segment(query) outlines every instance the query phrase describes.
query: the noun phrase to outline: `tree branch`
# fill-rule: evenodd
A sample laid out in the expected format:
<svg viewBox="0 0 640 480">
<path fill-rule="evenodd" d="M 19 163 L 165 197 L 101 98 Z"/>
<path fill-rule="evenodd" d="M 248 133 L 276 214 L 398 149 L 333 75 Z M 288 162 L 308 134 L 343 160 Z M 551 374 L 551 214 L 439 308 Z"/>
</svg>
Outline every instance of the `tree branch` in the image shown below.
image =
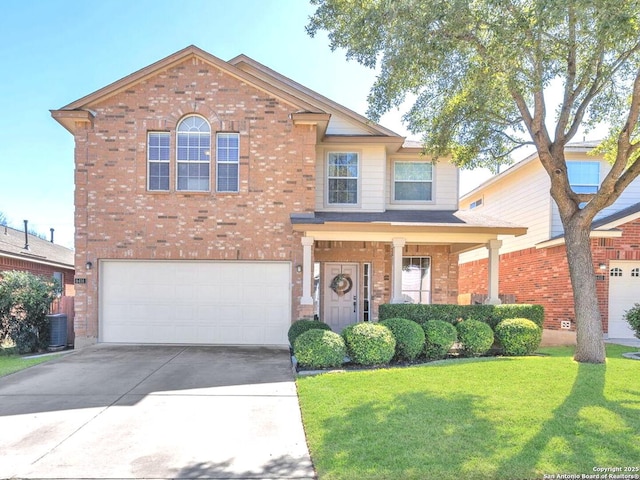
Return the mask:
<svg viewBox="0 0 640 480">
<path fill-rule="evenodd" d="M 571 2 L 569 5 L 568 19 L 569 43 L 567 59 L 567 77 L 565 81 L 563 100 L 559 117 L 557 123 L 555 133 L 555 140 L 564 143 L 564 133 L 569 120 L 571 111 L 575 100 L 575 90 L 573 89 L 576 76 L 576 43 L 575 20 L 575 13 Z"/>
</svg>

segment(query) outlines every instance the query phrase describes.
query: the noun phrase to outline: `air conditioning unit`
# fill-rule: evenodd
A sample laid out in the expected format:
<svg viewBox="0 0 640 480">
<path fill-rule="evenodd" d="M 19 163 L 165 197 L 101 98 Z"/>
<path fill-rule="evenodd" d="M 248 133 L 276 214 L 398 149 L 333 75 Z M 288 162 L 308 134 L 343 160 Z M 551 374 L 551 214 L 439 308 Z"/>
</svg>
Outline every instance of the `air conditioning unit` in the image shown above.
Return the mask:
<svg viewBox="0 0 640 480">
<path fill-rule="evenodd" d="M 67 314 L 53 314 L 51 315 L 47 315 L 50 327 L 50 340 L 49 347 L 66 347 L 67 341 Z"/>
</svg>

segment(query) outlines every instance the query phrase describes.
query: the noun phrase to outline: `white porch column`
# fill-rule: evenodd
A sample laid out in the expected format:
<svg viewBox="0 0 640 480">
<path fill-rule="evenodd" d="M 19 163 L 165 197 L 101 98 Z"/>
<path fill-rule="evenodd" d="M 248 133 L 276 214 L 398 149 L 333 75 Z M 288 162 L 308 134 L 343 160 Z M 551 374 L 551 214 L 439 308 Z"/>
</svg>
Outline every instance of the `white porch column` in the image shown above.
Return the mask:
<svg viewBox="0 0 640 480">
<path fill-rule="evenodd" d="M 499 250 L 502 245 L 502 240 L 491 239 L 486 246 L 488 250 L 488 296 L 484 303 L 489 304 L 498 305 L 502 302 L 499 298 Z"/>
<path fill-rule="evenodd" d="M 392 263 L 392 296 L 391 303 L 403 303 L 402 294 L 402 259 L 403 247 L 405 246 L 406 242 L 405 238 L 393 238 L 392 241 L 393 248 Z"/>
<path fill-rule="evenodd" d="M 311 294 L 311 281 L 313 274 L 313 267 L 311 262 L 312 258 L 312 248 L 314 244 L 314 237 L 301 237 L 301 242 L 303 246 L 303 250 L 302 281 L 303 279 L 302 289 L 301 305 L 313 305 L 313 298 Z"/>
</svg>

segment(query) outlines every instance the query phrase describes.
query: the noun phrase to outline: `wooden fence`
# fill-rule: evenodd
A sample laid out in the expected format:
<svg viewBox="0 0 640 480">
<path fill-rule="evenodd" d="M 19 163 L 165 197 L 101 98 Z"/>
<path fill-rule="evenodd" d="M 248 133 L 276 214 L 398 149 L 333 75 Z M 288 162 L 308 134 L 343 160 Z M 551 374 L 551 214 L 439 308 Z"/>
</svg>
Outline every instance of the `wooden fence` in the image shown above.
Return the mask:
<svg viewBox="0 0 640 480">
<path fill-rule="evenodd" d="M 65 314 L 67 317 L 67 346 L 73 346 L 75 337 L 74 328 L 74 318 L 75 314 L 74 305 L 74 296 L 63 296 L 56 299 L 52 304 L 50 310 L 50 314 Z"/>
</svg>

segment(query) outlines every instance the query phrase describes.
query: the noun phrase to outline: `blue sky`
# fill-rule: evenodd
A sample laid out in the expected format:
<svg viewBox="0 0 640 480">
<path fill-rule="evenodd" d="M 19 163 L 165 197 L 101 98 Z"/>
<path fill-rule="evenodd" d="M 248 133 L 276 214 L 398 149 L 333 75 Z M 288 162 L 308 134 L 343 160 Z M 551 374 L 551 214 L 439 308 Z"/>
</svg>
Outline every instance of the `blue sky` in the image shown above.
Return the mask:
<svg viewBox="0 0 640 480">
<path fill-rule="evenodd" d="M 305 0 L 192 0 L 188 2 L 157 0 L 108 0 L 95 2 L 79 1 L 26 0 L 4 3 L 0 20 L 0 52 L 5 72 L 0 79 L 0 211 L 6 215 L 10 225 L 21 229 L 23 219 L 29 219 L 29 226 L 46 235 L 55 227 L 55 242 L 73 247 L 73 141 L 71 135 L 51 118 L 49 110 L 61 107 L 189 45 L 193 44 L 226 61 L 242 53 L 360 113 L 366 111 L 366 97 L 374 78 L 374 72 L 344 59 L 343 52 L 331 52 L 325 34 L 310 38 L 304 28 L 314 10 Z M 398 133 L 406 134 L 399 123 L 399 113 L 380 122 Z"/>
<path fill-rule="evenodd" d="M 306 0 L 193 0 L 186 2 L 159 0 L 107 0 L 101 1 L 25 0 L 4 3 L 0 20 L 0 52 L 5 72 L 0 78 L 0 210 L 6 215 L 11 226 L 21 228 L 23 219 L 28 219 L 30 227 L 46 235 L 54 227 L 56 242 L 73 248 L 73 141 L 71 135 L 51 118 L 49 110 L 59 108 L 187 46 L 193 44 L 226 61 L 243 53 L 310 88 L 362 114 L 367 110 L 366 98 L 376 73 L 344 58 L 344 52 L 330 52 L 326 35 L 307 36 L 305 27 L 314 9 Z M 400 123 L 400 112 L 392 112 L 379 122 L 400 134 L 409 135 Z M 488 177 L 485 173 L 462 173 L 462 193 Z"/>
</svg>

